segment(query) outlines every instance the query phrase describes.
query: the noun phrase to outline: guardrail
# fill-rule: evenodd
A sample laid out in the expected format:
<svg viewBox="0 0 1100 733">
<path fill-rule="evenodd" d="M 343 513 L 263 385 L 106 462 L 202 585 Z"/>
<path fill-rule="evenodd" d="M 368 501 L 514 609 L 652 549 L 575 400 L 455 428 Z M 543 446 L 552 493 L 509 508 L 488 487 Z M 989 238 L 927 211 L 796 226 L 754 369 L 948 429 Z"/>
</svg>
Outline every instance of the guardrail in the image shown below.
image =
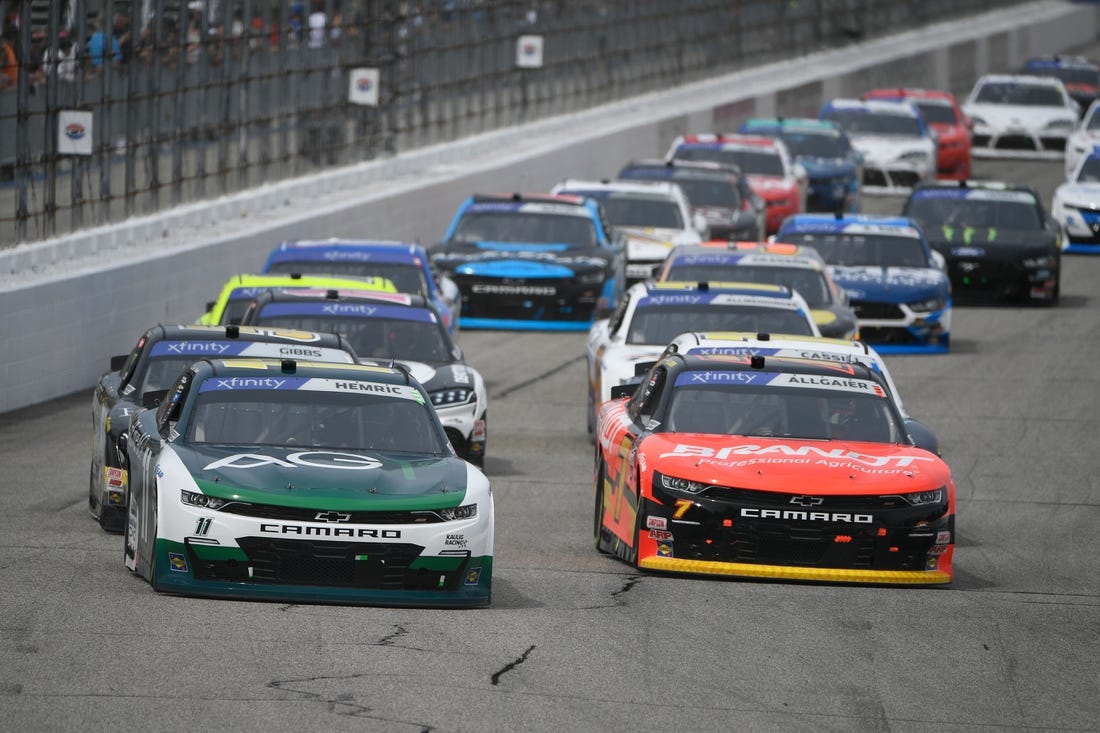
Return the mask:
<svg viewBox="0 0 1100 733">
<path fill-rule="evenodd" d="M 563 177 L 612 176 L 629 157 L 661 155 L 675 135 L 686 132 L 730 128 L 751 115 L 800 114 L 835 96 L 858 94 L 873 85 L 908 84 L 965 91 L 979 73 L 1016 67 L 1029 55 L 1071 49 L 1093 41 L 1100 26 L 1097 8 L 1047 1 L 986 14 L 958 24 L 941 24 L 841 49 L 824 51 L 573 113 L 561 115 L 298 178 L 266 184 L 255 189 L 53 239 L 0 251 L 0 372 L 0 413 L 89 388 L 106 368 L 110 356 L 128 350 L 139 333 L 155 322 L 191 322 L 231 273 L 254 271 L 277 241 L 334 236 L 435 240 L 444 230 L 459 202 L 473 190 L 544 190 Z"/>
</svg>

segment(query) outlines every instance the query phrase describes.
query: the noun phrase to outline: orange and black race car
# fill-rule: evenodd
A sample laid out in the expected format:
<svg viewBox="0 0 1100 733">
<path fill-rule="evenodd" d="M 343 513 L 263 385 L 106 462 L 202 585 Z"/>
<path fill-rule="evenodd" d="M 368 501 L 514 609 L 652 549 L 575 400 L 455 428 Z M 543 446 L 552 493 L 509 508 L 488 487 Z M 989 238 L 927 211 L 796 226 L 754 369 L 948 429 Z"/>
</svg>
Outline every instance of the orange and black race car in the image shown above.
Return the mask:
<svg viewBox="0 0 1100 733">
<path fill-rule="evenodd" d="M 678 573 L 857 583 L 950 584 L 954 543 L 955 487 L 947 464 L 911 438 L 878 373 L 862 365 L 780 357 L 682 354 L 670 348 L 637 385 L 623 385 L 602 408 L 598 417 L 594 530 L 597 547 L 641 569 Z"/>
</svg>

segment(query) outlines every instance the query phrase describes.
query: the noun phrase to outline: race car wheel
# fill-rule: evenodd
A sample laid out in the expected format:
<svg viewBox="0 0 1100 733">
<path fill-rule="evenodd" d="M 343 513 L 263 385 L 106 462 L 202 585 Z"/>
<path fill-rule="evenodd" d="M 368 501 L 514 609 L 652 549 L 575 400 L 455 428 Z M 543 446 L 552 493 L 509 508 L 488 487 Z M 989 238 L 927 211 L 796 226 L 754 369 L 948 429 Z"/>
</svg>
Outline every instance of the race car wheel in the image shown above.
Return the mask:
<svg viewBox="0 0 1100 733">
<path fill-rule="evenodd" d="M 640 569 L 639 562 L 639 549 L 642 527 L 643 500 L 639 497 L 632 537 L 633 543 L 633 547 L 628 550 L 628 561 L 635 569 Z"/>
<path fill-rule="evenodd" d="M 588 389 L 587 409 L 587 431 L 590 436 L 594 436 L 595 432 L 596 419 L 595 418 L 595 400 L 591 388 Z"/>
<path fill-rule="evenodd" d="M 96 516 L 97 497 L 96 492 L 95 479 L 96 473 L 94 459 L 90 465 L 88 499 L 88 506 L 90 513 L 94 516 Z"/>
</svg>

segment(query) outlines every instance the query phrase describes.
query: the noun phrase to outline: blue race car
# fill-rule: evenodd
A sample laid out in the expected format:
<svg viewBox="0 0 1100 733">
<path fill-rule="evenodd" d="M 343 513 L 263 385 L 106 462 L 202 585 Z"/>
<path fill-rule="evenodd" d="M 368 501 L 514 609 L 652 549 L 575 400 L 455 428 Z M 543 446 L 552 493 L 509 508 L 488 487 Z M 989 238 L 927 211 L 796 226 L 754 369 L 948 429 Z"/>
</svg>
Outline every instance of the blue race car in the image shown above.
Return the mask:
<svg viewBox="0 0 1100 733">
<path fill-rule="evenodd" d="M 423 296 L 434 304 L 451 336 L 457 332 L 461 307 L 461 295 L 456 284 L 448 278 L 442 276 L 433 268 L 423 247 L 417 243 L 392 241 L 354 241 L 331 239 L 315 241 L 289 241 L 281 243 L 269 255 L 262 269 L 262 273 L 283 273 L 324 274 L 342 277 L 380 277 L 391 281 L 399 292 Z"/>
<path fill-rule="evenodd" d="M 882 353 L 946 353 L 949 349 L 952 303 L 950 282 L 943 256 L 931 248 L 920 226 L 910 218 L 860 215 L 804 215 L 789 216 L 776 236 L 777 241 L 814 247 L 821 254 L 838 285 L 848 291 L 850 302 L 859 320 L 861 338 Z"/>
<path fill-rule="evenodd" d="M 462 295 L 462 324 L 474 328 L 576 331 L 587 331 L 594 320 L 610 312 L 621 299 L 625 277 L 625 247 L 621 234 L 617 236 L 595 200 L 570 195 L 518 194 L 473 195 L 460 206 L 442 241 L 429 250 L 433 265 L 457 283 Z"/>
<path fill-rule="evenodd" d="M 862 175 L 862 157 L 852 146 L 846 134 L 830 121 L 807 118 L 751 118 L 740 127 L 739 133 L 779 138 L 784 142 L 794 159 L 806 170 L 809 180 L 807 210 L 831 212 L 842 211 L 855 212 L 859 210 Z"/>
</svg>

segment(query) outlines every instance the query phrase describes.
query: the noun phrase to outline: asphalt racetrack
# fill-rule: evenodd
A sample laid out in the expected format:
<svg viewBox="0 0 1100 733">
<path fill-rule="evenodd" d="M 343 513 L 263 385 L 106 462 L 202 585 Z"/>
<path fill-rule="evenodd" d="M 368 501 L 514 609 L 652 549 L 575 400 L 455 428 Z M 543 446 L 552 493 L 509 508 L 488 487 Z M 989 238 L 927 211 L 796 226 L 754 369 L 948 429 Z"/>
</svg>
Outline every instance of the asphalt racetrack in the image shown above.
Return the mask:
<svg viewBox="0 0 1100 733">
<path fill-rule="evenodd" d="M 459 340 L 490 386 L 487 467 L 496 498 L 496 559 L 492 607 L 483 610 L 449 611 L 218 601 L 158 595 L 122 567 L 122 536 L 103 533 L 87 512 L 91 390 L 0 417 L 3 512 L 0 541 L 0 728 L 12 731 L 494 731 L 1100 731 L 1100 257 L 1066 256 L 1058 307 L 957 307 L 950 355 L 888 357 L 909 412 L 935 429 L 958 484 L 956 579 L 951 588 L 895 588 L 698 579 L 641 574 L 595 551 L 592 540 L 593 452 L 585 431 L 584 334 L 462 332 Z M 1063 163 L 981 160 L 975 176 L 1031 182 L 1048 204 Z M 865 210 L 896 213 L 898 197 L 867 197 Z"/>
</svg>

